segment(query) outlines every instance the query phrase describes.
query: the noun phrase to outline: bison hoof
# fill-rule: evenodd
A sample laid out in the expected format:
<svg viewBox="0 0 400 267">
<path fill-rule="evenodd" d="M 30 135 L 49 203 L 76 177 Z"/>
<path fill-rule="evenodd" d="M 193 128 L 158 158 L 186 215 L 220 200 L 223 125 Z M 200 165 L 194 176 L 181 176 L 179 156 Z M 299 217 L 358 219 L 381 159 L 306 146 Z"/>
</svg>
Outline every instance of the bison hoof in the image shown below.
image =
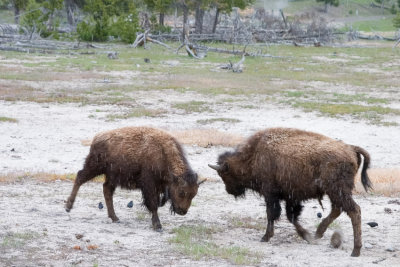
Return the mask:
<svg viewBox="0 0 400 267">
<path fill-rule="evenodd" d="M 323 234 L 316 233 L 314 237 L 316 238 L 314 239 L 321 239 L 323 236 Z"/>
<path fill-rule="evenodd" d="M 306 233 L 304 235 L 304 240 L 308 242 L 310 244 L 312 244 L 314 240 L 313 239 L 311 235 L 312 234 Z"/>
<path fill-rule="evenodd" d="M 69 208 L 65 208 L 66 212 L 70 212 L 71 209 Z"/>
<path fill-rule="evenodd" d="M 120 223 L 120 222 L 119 218 L 115 217 L 117 218 L 111 218 L 113 223 Z"/>
<path fill-rule="evenodd" d="M 264 235 L 261 239 L 260 241 L 263 242 L 268 242 L 270 240 L 271 236 L 267 235 Z"/>
<path fill-rule="evenodd" d="M 360 250 L 358 249 L 354 249 L 352 252 L 351 256 L 354 257 L 359 257 L 360 255 Z"/>
<path fill-rule="evenodd" d="M 157 232 L 162 233 L 163 231 L 163 229 L 161 228 L 155 228 L 154 230 Z"/>
</svg>

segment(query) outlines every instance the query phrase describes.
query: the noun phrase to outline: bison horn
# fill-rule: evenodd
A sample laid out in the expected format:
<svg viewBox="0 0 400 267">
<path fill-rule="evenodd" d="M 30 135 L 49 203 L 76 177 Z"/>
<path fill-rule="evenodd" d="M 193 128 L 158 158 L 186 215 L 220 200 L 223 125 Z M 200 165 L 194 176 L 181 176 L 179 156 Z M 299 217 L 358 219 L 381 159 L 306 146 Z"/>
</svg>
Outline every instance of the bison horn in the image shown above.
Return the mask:
<svg viewBox="0 0 400 267">
<path fill-rule="evenodd" d="M 220 171 L 221 170 L 221 166 L 217 165 L 208 164 L 209 167 L 217 171 Z"/>
<path fill-rule="evenodd" d="M 209 179 L 206 178 L 202 180 L 197 183 L 197 185 L 199 185 L 203 183 Z"/>
</svg>

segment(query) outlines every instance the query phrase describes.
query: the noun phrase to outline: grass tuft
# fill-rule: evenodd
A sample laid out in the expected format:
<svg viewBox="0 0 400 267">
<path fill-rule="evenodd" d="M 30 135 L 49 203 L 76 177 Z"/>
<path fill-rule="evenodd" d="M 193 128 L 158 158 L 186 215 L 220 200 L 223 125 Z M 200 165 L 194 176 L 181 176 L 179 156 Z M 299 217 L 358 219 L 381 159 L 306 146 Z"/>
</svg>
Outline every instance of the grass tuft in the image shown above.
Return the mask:
<svg viewBox="0 0 400 267">
<path fill-rule="evenodd" d="M 169 240 L 170 243 L 175 244 L 178 250 L 182 253 L 196 260 L 199 260 L 203 258 L 219 258 L 224 259 L 234 264 L 245 265 L 256 264 L 260 262 L 260 253 L 251 252 L 249 249 L 236 246 L 226 247 L 220 246 L 209 240 L 212 240 L 212 234 L 215 233 L 216 229 L 210 228 L 203 226 L 197 225 L 195 226 L 182 226 L 174 229 L 173 232 L 175 236 Z"/>
<path fill-rule="evenodd" d="M 0 118 L 0 122 L 4 122 L 17 123 L 18 121 L 18 120 L 14 118 L 6 117 L 1 116 Z"/>
<path fill-rule="evenodd" d="M 187 113 L 200 112 L 210 112 L 211 110 L 209 107 L 207 102 L 201 101 L 188 101 L 190 102 L 177 103 L 171 106 L 174 108 L 183 110 Z"/>
<path fill-rule="evenodd" d="M 207 147 L 220 145 L 221 146 L 232 147 L 237 145 L 245 139 L 241 136 L 227 133 L 213 129 L 192 129 L 190 130 L 176 131 L 170 132 L 174 137 L 178 139 L 178 141 L 184 144 L 193 145 L 197 145 L 201 147 Z"/>
<path fill-rule="evenodd" d="M 400 196 L 400 169 L 369 169 L 367 172 L 370 179 L 373 185 L 373 189 L 371 193 L 380 195 L 396 197 L 396 196 Z M 358 175 L 355 180 L 356 180 L 355 188 L 354 193 L 363 195 L 366 194 L 364 189 L 360 180 L 360 176 Z"/>
<path fill-rule="evenodd" d="M 219 122 L 232 123 L 236 123 L 240 122 L 240 120 L 231 118 L 214 118 L 210 119 L 205 119 L 197 120 L 197 123 L 205 125 L 206 124 L 211 124 L 215 122 Z"/>
</svg>

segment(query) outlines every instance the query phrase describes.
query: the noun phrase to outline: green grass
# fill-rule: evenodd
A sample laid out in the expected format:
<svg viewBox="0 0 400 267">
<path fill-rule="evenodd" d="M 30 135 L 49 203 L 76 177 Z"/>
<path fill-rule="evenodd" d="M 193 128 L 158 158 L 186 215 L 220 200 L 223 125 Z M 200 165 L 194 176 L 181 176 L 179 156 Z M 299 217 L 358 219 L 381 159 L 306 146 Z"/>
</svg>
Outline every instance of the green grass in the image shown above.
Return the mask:
<svg viewBox="0 0 400 267">
<path fill-rule="evenodd" d="M 366 20 L 367 21 L 356 21 L 351 23 L 351 24 L 347 23 L 347 25 L 344 30 L 346 31 L 350 29 L 350 26 L 352 26 L 353 30 L 368 32 L 393 32 L 397 31 L 393 24 L 393 17 L 395 16 L 388 16 L 382 19 L 370 21 Z"/>
<path fill-rule="evenodd" d="M 224 259 L 233 264 L 244 265 L 251 265 L 259 263 L 261 257 L 259 253 L 252 252 L 248 249 L 235 246 L 226 247 L 217 245 L 216 243 L 212 242 L 212 234 L 216 232 L 216 229 L 198 225 L 196 226 L 182 226 L 174 229 L 173 232 L 176 235 L 170 239 L 169 242 L 176 245 L 177 249 L 182 253 L 196 260 L 214 258 Z"/>
<path fill-rule="evenodd" d="M 298 47 L 281 45 L 277 46 L 248 46 L 245 51 L 254 52 L 259 50 L 282 58 L 247 57 L 245 63 L 245 71 L 239 75 L 222 71 L 213 71 L 217 65 L 228 61 L 237 62 L 240 57 L 210 52 L 206 58 L 200 61 L 189 57 L 183 52 L 177 55 L 155 45 L 148 49 L 133 49 L 116 45 L 113 50 L 119 50 L 119 60 L 109 60 L 102 49 L 93 50 L 97 54 L 63 55 L 52 57 L 45 55 L 4 52 L 2 58 L 22 60 L 23 71 L 19 70 L 17 63 L 10 68 L 7 63 L 0 61 L 0 79 L 13 80 L 0 87 L 0 100 L 19 101 L 69 103 L 122 105 L 133 108 L 126 113 L 109 115 L 109 120 L 143 117 L 162 116 L 163 111 L 138 106 L 134 98 L 137 92 L 149 92 L 161 95 L 167 90 L 175 90 L 174 94 L 193 92 L 200 94 L 202 99 L 178 103 L 168 103 L 171 107 L 188 113 L 199 112 L 212 112 L 212 106 L 232 106 L 252 109 L 257 108 L 257 103 L 282 103 L 298 108 L 318 111 L 327 116 L 348 114 L 355 117 L 372 121 L 381 121 L 383 125 L 388 123 L 383 121 L 383 115 L 398 115 L 396 110 L 385 109 L 385 106 L 400 100 L 395 86 L 399 81 L 400 74 L 396 65 L 388 65 L 388 62 L 396 62 L 400 57 L 400 50 L 394 50 L 390 47 L 356 48 L 332 47 Z M 54 87 L 58 80 L 62 82 L 82 82 L 87 85 L 81 88 L 75 85 L 74 89 Z M 208 124 L 218 121 L 236 123 L 228 118 L 218 118 L 211 120 L 198 120 L 199 124 Z M 24 80 L 44 83 L 41 89 L 26 87 Z M 180 62 L 177 66 L 165 68 L 164 60 L 176 60 Z M 232 50 L 233 45 L 217 43 L 208 45 Z M 389 99 L 377 96 L 376 92 L 389 93 L 394 97 Z M 150 58 L 152 63 L 146 64 L 142 61 L 145 57 Z M 366 73 L 364 68 L 370 68 L 377 71 Z M 350 88 L 353 93 L 347 93 L 343 88 Z M 104 78 L 110 79 L 111 83 L 103 83 Z M 236 44 L 235 49 L 244 49 Z M 47 66 L 44 73 L 42 63 Z M 174 48 L 178 43 L 170 43 Z M 339 105 L 349 105 L 348 109 Z M 47 74 L 55 72 L 56 76 Z M 51 77 L 57 77 L 56 81 Z"/>
<path fill-rule="evenodd" d="M 393 122 L 387 122 L 383 121 L 383 115 L 400 115 L 400 110 L 379 106 L 368 106 L 353 104 L 332 104 L 328 103 L 308 102 L 296 102 L 292 105 L 297 108 L 301 108 L 307 111 L 318 111 L 326 115 L 335 117 L 337 116 L 350 115 L 356 118 L 364 119 L 368 121 L 373 124 L 379 125 L 390 126 L 397 126 L 397 123 Z"/>
<path fill-rule="evenodd" d="M 190 102 L 177 103 L 173 104 L 172 107 L 178 109 L 184 110 L 186 113 L 199 112 L 210 112 L 211 110 L 207 102 L 201 101 L 188 101 Z"/>
<path fill-rule="evenodd" d="M 16 232 L 10 232 L 3 236 L 0 242 L 0 247 L 17 249 L 22 247 L 26 245 L 29 241 L 39 238 L 39 234 L 35 232 L 31 231 L 26 231 L 28 232 L 20 232 L 22 233 Z"/>
<path fill-rule="evenodd" d="M 166 111 L 159 109 L 151 109 L 143 107 L 136 107 L 125 113 L 121 114 L 109 114 L 106 116 L 107 120 L 114 121 L 112 120 L 121 119 L 135 118 L 142 117 L 156 117 L 161 116 L 166 113 Z"/>
<path fill-rule="evenodd" d="M 17 123 L 18 121 L 17 119 L 13 118 L 0 116 L 0 122 L 6 122 Z"/>
<path fill-rule="evenodd" d="M 205 125 L 206 124 L 211 124 L 215 122 L 219 122 L 232 123 L 236 123 L 240 122 L 240 120 L 231 118 L 213 118 L 211 119 L 203 119 L 195 121 L 197 122 L 197 123 Z"/>
</svg>

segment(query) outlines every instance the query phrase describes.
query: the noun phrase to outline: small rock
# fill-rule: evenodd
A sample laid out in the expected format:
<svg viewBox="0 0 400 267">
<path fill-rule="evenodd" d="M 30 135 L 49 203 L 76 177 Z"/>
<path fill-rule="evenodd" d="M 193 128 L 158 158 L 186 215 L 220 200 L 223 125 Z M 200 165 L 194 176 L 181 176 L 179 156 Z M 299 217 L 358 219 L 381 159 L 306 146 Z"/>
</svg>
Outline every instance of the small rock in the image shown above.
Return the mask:
<svg viewBox="0 0 400 267">
<path fill-rule="evenodd" d="M 79 239 L 83 238 L 83 234 L 75 234 L 75 236 L 78 240 Z"/>
<path fill-rule="evenodd" d="M 389 199 L 388 204 L 396 204 L 400 205 L 400 200 L 396 199 L 394 200 L 390 200 Z"/>
<path fill-rule="evenodd" d="M 98 207 L 100 210 L 103 209 L 103 205 L 102 202 L 99 202 Z"/>
<path fill-rule="evenodd" d="M 320 212 L 318 212 L 317 215 L 318 218 L 322 218 L 322 213 Z"/>
<path fill-rule="evenodd" d="M 365 244 L 364 242 L 364 248 L 369 249 L 370 249 L 374 246 L 371 244 L 366 242 Z"/>
<path fill-rule="evenodd" d="M 15 152 L 15 148 L 13 148 L 9 151 L 14 152 Z"/>
<path fill-rule="evenodd" d="M 389 208 L 384 208 L 384 212 L 388 214 L 391 214 L 392 212 L 393 211 Z"/>
<path fill-rule="evenodd" d="M 387 246 L 386 251 L 390 252 L 394 252 L 397 250 L 393 247 L 388 247 Z"/>
<path fill-rule="evenodd" d="M 379 223 L 373 222 L 368 222 L 367 224 L 371 227 L 373 228 L 379 225 L 377 224 Z"/>
<path fill-rule="evenodd" d="M 127 205 L 128 208 L 132 208 L 133 206 L 133 201 L 130 201 Z"/>
<path fill-rule="evenodd" d="M 150 59 L 148 58 L 144 58 L 144 62 L 146 63 L 150 63 Z"/>
</svg>

